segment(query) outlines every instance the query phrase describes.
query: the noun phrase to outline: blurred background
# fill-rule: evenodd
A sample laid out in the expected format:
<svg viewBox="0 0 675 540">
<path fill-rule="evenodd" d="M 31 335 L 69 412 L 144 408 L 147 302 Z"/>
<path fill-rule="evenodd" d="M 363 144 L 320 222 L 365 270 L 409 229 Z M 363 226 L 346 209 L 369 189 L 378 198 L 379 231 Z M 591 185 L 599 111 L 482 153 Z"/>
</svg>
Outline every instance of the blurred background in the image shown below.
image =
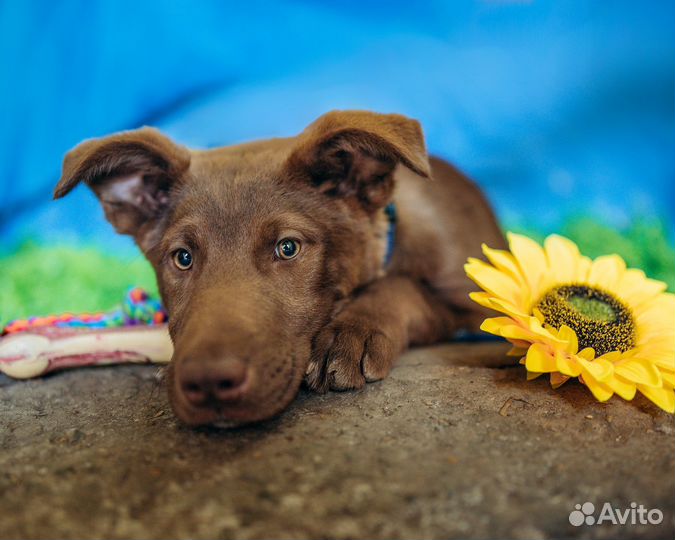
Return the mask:
<svg viewBox="0 0 675 540">
<path fill-rule="evenodd" d="M 675 285 L 675 2 L 583 1 L 342 2 L 300 1 L 257 2 L 109 0 L 3 1 L 0 6 L 0 240 L 4 279 L 0 281 L 0 321 L 50 312 L 108 309 L 118 302 L 130 284 L 154 289 L 153 275 L 129 239 L 115 235 L 91 193 L 82 186 L 61 202 L 50 201 L 64 153 L 83 139 L 143 125 L 155 125 L 183 144 L 202 148 L 297 133 L 323 112 L 341 107 L 403 113 L 423 122 L 430 151 L 455 163 L 481 185 L 496 208 L 504 229 L 528 233 L 538 239 L 554 231 L 572 237 L 589 256 L 616 251 L 652 276 Z"/>
</svg>

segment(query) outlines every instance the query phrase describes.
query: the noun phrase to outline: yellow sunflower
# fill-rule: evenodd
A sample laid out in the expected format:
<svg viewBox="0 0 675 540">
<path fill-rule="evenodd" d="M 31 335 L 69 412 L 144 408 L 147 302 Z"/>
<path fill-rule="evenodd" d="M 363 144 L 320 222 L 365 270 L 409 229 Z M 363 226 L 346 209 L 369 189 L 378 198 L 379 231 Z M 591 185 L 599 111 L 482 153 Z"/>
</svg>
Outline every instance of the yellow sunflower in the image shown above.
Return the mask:
<svg viewBox="0 0 675 540">
<path fill-rule="evenodd" d="M 629 401 L 639 391 L 661 408 L 671 413 L 675 412 L 675 295 L 665 292 L 665 283 L 647 278 L 640 269 L 627 269 L 624 260 L 616 255 L 603 256 L 593 260 L 581 255 L 574 242 L 556 235 L 548 236 L 543 247 L 525 236 L 508 234 L 510 251 L 491 249 L 483 244 L 483 252 L 490 263 L 472 257 L 465 266 L 466 274 L 485 291 L 470 294 L 474 302 L 504 314 L 485 320 L 481 327 L 484 331 L 506 338 L 514 346 L 508 354 L 521 357 L 520 363 L 525 365 L 530 380 L 549 372 L 552 387 L 557 388 L 571 378 L 577 378 L 588 387 L 599 401 L 607 401 L 614 393 Z"/>
</svg>

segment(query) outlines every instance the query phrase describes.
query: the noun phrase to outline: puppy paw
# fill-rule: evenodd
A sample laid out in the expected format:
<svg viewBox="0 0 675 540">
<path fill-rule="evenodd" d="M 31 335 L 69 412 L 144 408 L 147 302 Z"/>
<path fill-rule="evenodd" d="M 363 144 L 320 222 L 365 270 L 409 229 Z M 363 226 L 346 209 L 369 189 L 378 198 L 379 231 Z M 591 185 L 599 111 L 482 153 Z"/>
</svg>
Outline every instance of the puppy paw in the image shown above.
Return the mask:
<svg viewBox="0 0 675 540">
<path fill-rule="evenodd" d="M 312 389 L 319 392 L 324 392 L 329 389 L 338 391 L 362 388 L 366 383 L 383 379 L 388 374 L 400 349 L 383 328 L 363 319 L 342 316 L 333 321 L 315 337 L 311 359 L 306 372 L 306 383 Z"/>
</svg>

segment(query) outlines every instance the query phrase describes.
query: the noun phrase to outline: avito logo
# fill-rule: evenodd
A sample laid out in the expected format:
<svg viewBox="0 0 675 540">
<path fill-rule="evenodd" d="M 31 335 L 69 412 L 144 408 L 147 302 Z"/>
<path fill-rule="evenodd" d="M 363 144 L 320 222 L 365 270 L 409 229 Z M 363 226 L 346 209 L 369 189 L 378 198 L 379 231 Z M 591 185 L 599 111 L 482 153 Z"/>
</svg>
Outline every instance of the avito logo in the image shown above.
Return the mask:
<svg viewBox="0 0 675 540">
<path fill-rule="evenodd" d="M 574 526 L 580 526 L 585 525 L 589 526 L 598 525 L 605 523 L 610 523 L 614 525 L 639 524 L 646 524 L 659 525 L 663 520 L 664 516 L 662 511 L 658 509 L 648 509 L 643 505 L 632 502 L 629 508 L 621 509 L 613 507 L 608 501 L 604 503 L 597 517 L 595 515 L 595 505 L 589 501 L 582 504 L 575 504 L 575 509 L 569 514 L 569 522 Z"/>
</svg>

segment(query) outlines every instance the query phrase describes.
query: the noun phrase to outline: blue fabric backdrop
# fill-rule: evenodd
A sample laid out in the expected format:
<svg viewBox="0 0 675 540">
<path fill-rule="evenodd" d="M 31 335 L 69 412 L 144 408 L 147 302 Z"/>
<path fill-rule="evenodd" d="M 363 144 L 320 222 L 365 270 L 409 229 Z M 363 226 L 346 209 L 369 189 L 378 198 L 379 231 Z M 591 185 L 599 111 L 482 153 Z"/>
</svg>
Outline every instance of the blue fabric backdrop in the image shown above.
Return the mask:
<svg viewBox="0 0 675 540">
<path fill-rule="evenodd" d="M 112 246 L 129 245 L 115 236 L 89 192 L 81 188 L 64 201 L 50 202 L 51 189 L 58 177 L 63 154 L 82 139 L 147 124 L 156 125 L 181 142 L 201 148 L 255 138 L 294 134 L 323 112 L 336 108 L 362 108 L 407 114 L 423 121 L 430 150 L 451 160 L 482 184 L 505 223 L 554 230 L 565 216 L 578 212 L 593 213 L 615 226 L 624 226 L 635 214 L 658 214 L 673 222 L 675 158 L 675 3 L 622 1 L 446 2 L 389 2 L 385 3 L 296 1 L 230 3 L 214 1 L 15 1 L 0 2 L 0 241 L 6 249 L 28 237 L 44 241 L 102 242 Z"/>
</svg>

